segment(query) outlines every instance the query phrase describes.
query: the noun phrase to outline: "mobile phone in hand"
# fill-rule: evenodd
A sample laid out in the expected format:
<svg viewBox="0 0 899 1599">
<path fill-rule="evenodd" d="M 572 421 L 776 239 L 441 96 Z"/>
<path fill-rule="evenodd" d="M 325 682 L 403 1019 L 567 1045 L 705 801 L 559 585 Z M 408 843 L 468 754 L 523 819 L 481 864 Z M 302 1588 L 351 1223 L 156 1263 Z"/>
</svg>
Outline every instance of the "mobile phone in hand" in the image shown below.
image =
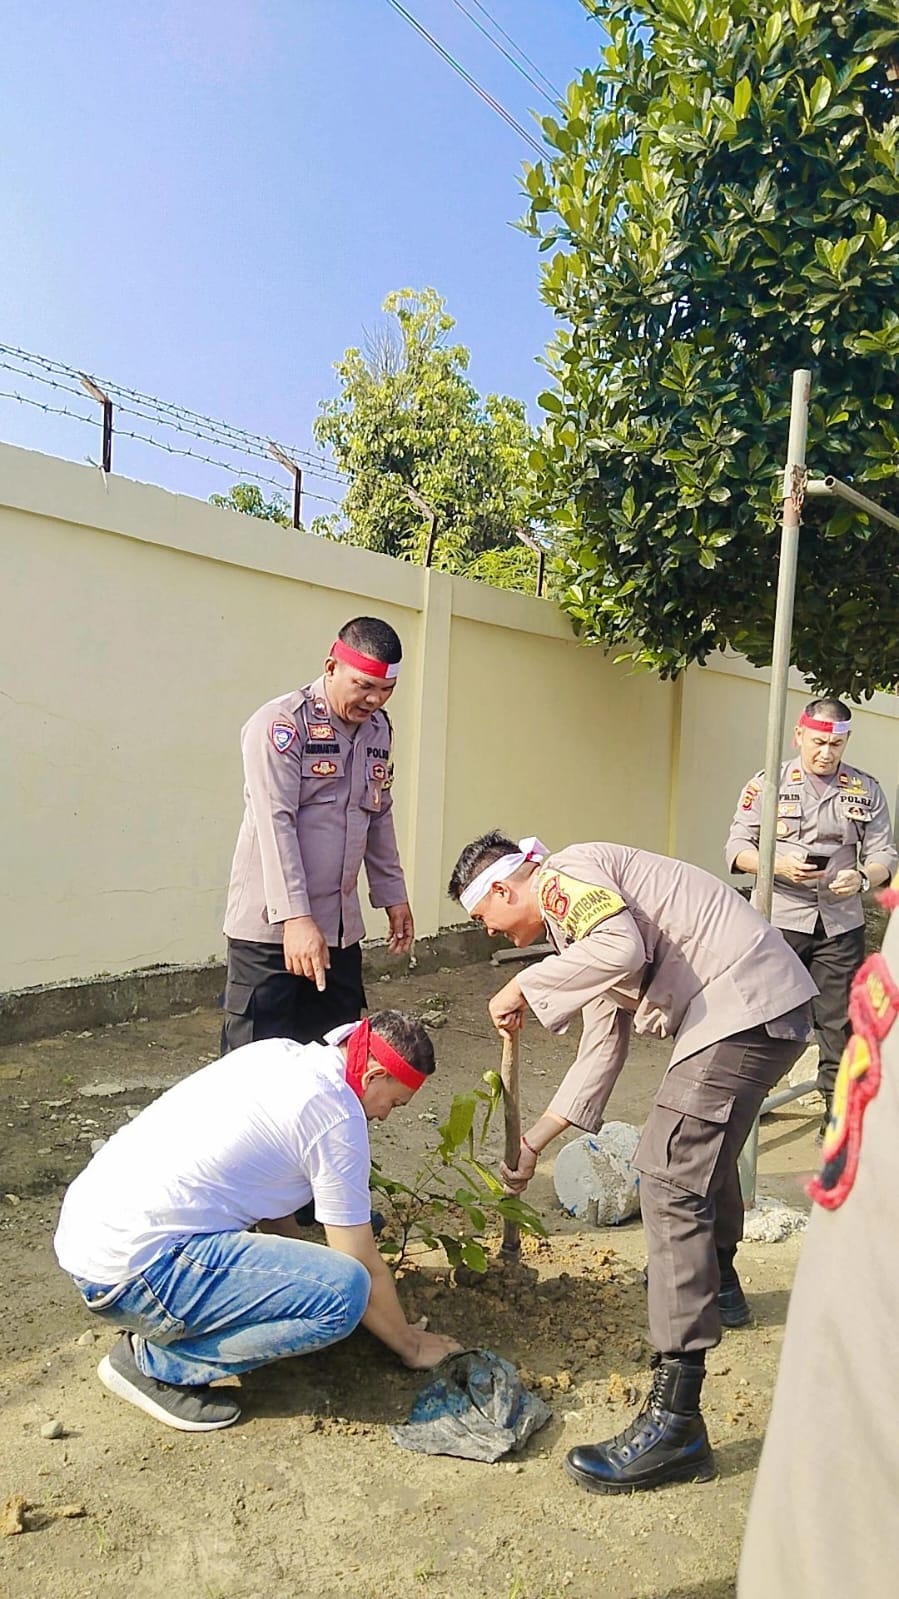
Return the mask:
<svg viewBox="0 0 899 1599">
<path fill-rule="evenodd" d="M 826 855 L 813 853 L 809 853 L 806 857 L 806 863 L 811 866 L 816 870 L 821 871 L 825 870 L 828 866 L 830 861 L 830 857 Z"/>
</svg>

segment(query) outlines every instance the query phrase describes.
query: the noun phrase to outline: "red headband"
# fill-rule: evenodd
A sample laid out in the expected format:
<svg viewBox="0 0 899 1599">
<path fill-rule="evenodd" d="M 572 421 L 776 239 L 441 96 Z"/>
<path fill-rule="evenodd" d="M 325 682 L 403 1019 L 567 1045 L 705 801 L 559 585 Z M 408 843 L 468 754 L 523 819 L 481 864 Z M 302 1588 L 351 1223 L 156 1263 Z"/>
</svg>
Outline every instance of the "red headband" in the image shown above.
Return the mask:
<svg viewBox="0 0 899 1599">
<path fill-rule="evenodd" d="M 393 682 L 398 676 L 400 662 L 388 663 L 358 652 L 339 639 L 334 642 L 329 653 L 331 657 L 350 665 L 370 676 Z"/>
<path fill-rule="evenodd" d="M 410 1065 L 383 1037 L 372 1031 L 370 1022 L 366 1019 L 359 1024 L 347 1040 L 347 1061 L 346 1080 L 361 1101 L 363 1094 L 362 1080 L 371 1055 L 396 1080 L 414 1092 L 425 1082 L 427 1076 Z"/>
<path fill-rule="evenodd" d="M 849 720 L 839 721 L 816 719 L 803 712 L 799 720 L 799 725 L 811 730 L 841 736 L 850 732 L 851 724 Z"/>
</svg>

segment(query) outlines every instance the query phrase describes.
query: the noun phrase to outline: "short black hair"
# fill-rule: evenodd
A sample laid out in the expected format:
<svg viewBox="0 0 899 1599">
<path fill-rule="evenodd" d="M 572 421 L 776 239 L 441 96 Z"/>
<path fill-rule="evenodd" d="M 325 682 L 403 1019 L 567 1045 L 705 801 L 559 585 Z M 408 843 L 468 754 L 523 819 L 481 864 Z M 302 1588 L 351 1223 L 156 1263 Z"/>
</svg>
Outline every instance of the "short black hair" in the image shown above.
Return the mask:
<svg viewBox="0 0 899 1599">
<path fill-rule="evenodd" d="M 405 1061 L 417 1071 L 427 1076 L 432 1075 L 436 1068 L 434 1046 L 423 1024 L 417 1019 L 396 1010 L 387 1009 L 373 1012 L 368 1018 L 373 1032 L 377 1033 L 399 1053 Z"/>
<path fill-rule="evenodd" d="M 402 659 L 402 646 L 399 636 L 393 628 L 381 619 L 365 616 L 352 619 L 341 627 L 338 636 L 341 641 L 356 650 L 386 664 L 398 664 Z"/>
<path fill-rule="evenodd" d="M 453 869 L 448 886 L 448 894 L 458 902 L 463 891 L 479 872 L 504 856 L 518 852 L 518 845 L 500 830 L 495 829 L 475 839 L 462 850 Z"/>
<path fill-rule="evenodd" d="M 805 714 L 811 717 L 835 721 L 851 721 L 852 711 L 845 703 L 838 699 L 830 697 L 826 697 L 810 701 L 805 707 Z"/>
</svg>

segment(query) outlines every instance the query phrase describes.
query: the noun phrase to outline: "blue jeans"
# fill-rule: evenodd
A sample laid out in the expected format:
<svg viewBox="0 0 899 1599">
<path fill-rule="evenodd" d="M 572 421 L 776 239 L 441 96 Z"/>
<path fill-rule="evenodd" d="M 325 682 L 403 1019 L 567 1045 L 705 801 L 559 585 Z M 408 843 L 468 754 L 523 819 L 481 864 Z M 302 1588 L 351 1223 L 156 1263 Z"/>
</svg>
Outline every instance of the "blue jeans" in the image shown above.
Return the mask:
<svg viewBox="0 0 899 1599">
<path fill-rule="evenodd" d="M 89 1311 L 135 1334 L 132 1340 L 137 1365 L 145 1375 L 175 1386 L 199 1386 L 280 1358 L 319 1350 L 350 1335 L 367 1309 L 371 1286 L 368 1272 L 358 1261 L 324 1246 L 271 1234 L 231 1232 L 193 1235 L 170 1248 L 136 1278 L 123 1285 L 101 1285 L 73 1279 Z"/>
</svg>

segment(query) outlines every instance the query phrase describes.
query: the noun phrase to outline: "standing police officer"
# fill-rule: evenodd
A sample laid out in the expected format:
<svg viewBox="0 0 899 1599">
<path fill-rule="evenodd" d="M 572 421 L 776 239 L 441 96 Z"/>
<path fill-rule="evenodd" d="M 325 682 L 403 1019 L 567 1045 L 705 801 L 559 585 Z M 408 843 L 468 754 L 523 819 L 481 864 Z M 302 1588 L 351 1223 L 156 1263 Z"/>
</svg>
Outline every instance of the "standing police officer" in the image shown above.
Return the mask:
<svg viewBox="0 0 899 1599">
<path fill-rule="evenodd" d="M 888 882 L 899 861 L 894 845 L 886 799 L 873 777 L 844 763 L 843 756 L 850 735 L 851 711 L 841 700 L 818 699 L 807 705 L 794 731 L 798 755 L 784 762 L 780 770 L 777 815 L 777 845 L 772 919 L 808 969 L 820 993 L 812 1005 L 819 1048 L 818 1086 L 825 1100 L 822 1136 L 830 1115 L 836 1073 L 848 1034 L 847 1011 L 850 982 L 865 956 L 865 935 L 862 892 Z M 756 874 L 764 772 L 758 772 L 743 790 L 724 850 L 730 871 Z"/>
<path fill-rule="evenodd" d="M 322 1038 L 328 1030 L 359 1018 L 365 1006 L 361 946 L 364 927 L 356 885 L 360 868 L 365 863 L 372 905 L 388 910 L 390 950 L 399 954 L 410 950 L 415 933 L 392 820 L 392 729 L 385 707 L 394 689 L 403 652 L 394 628 L 379 619 L 359 616 L 342 627 L 317 680 L 260 707 L 242 729 L 241 740 L 245 778 L 245 810 L 232 865 L 224 928 L 229 942 L 222 1053 L 261 1038 L 284 1037 L 303 1043 Z"/>
<path fill-rule="evenodd" d="M 467 845 L 453 871 L 448 890 L 488 932 L 505 932 L 519 948 L 533 943 L 545 926 L 556 952 L 514 978 L 490 1000 L 491 1019 L 502 1033 L 517 1029 L 528 1006 L 548 1030 L 562 1033 L 580 1011 L 584 1025 L 577 1057 L 545 1113 L 523 1135 L 516 1170 L 501 1166 L 501 1175 L 512 1192 L 521 1192 L 533 1176 L 541 1150 L 571 1125 L 595 1132 L 628 1051 L 630 1031 L 674 1038 L 673 1054 L 634 1157 L 649 1255 L 649 1318 L 656 1376 L 646 1405 L 620 1437 L 571 1450 L 565 1467 L 580 1485 L 594 1492 L 625 1492 L 677 1480 L 710 1479 L 715 1469 L 700 1405 L 706 1351 L 721 1340 L 720 1288 L 743 1297 L 733 1263 L 744 1220 L 735 1161 L 765 1095 L 797 1058 L 807 1038 L 812 980 L 781 935 L 728 886 L 692 865 L 642 850 L 604 842 L 572 845 L 549 856 L 535 838 L 516 844 L 500 833 L 489 833 Z"/>
</svg>

